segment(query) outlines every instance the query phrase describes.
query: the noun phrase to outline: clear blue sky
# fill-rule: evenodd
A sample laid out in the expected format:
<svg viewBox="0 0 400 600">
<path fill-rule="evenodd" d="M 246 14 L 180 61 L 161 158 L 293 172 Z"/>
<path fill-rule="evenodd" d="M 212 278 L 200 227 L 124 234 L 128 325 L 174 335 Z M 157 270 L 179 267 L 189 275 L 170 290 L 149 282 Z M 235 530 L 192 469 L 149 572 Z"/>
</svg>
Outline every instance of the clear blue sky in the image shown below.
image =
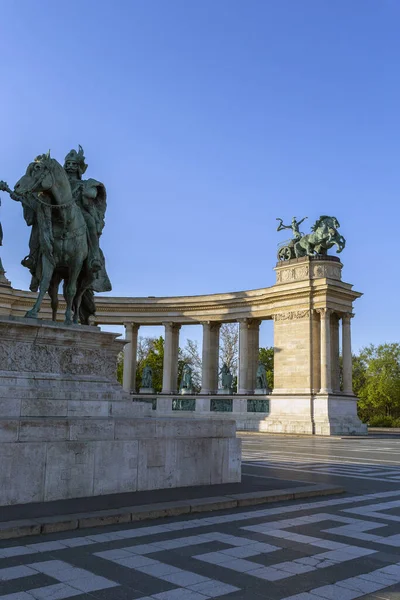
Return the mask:
<svg viewBox="0 0 400 600">
<path fill-rule="evenodd" d="M 49 149 L 60 162 L 70 149 L 82 143 L 89 165 L 87 175 L 105 182 L 108 194 L 107 222 L 102 241 L 115 296 L 185 295 L 257 288 L 273 285 L 276 246 L 285 236 L 276 232 L 276 217 L 308 216 L 311 222 L 321 214 L 335 214 L 348 244 L 342 255 L 344 279 L 365 295 L 356 303 L 353 331 L 354 349 L 371 342 L 400 341 L 399 299 L 400 99 L 400 3 L 396 0 L 170 0 L 70 0 L 66 2 L 21 0 L 9 2 L 2 1 L 0 38 L 1 114 L 0 177 L 13 185 L 36 155 Z M 3 262 L 14 287 L 28 288 L 28 271 L 19 265 L 28 248 L 29 231 L 23 219 L 21 206 L 2 194 L 1 218 L 4 230 Z"/>
</svg>

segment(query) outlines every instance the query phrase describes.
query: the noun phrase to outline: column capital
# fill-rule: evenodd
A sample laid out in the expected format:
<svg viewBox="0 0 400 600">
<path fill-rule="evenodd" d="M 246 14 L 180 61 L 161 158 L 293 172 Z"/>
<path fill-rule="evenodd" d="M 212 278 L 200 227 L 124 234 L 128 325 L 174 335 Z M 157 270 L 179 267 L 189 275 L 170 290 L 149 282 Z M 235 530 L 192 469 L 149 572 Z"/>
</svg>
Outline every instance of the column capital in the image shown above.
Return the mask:
<svg viewBox="0 0 400 600">
<path fill-rule="evenodd" d="M 330 308 L 324 307 L 323 308 L 319 308 L 315 309 L 318 314 L 320 314 L 321 318 L 327 318 L 332 314 L 334 313 L 334 310 Z"/>
<path fill-rule="evenodd" d="M 162 325 L 166 327 L 165 328 L 170 330 L 171 331 L 176 330 L 174 331 L 179 331 L 181 327 L 181 325 L 180 323 L 172 322 L 163 322 Z"/>
<path fill-rule="evenodd" d="M 247 328 L 256 327 L 260 325 L 262 320 L 254 318 L 248 317 L 247 317 L 245 318 L 240 318 L 236 321 L 240 324 L 238 325 L 243 327 L 247 326 Z"/>
<path fill-rule="evenodd" d="M 126 328 L 131 328 L 133 330 L 138 330 L 140 328 L 140 324 L 135 322 L 124 322 L 125 329 Z"/>
<path fill-rule="evenodd" d="M 206 326 L 207 326 L 213 331 L 219 330 L 222 324 L 222 322 L 216 321 L 201 321 L 200 323 L 203 327 Z"/>
<path fill-rule="evenodd" d="M 350 323 L 351 317 L 352 319 L 355 315 L 355 313 L 348 312 L 350 313 L 343 313 L 340 315 L 342 319 L 343 323 Z"/>
</svg>

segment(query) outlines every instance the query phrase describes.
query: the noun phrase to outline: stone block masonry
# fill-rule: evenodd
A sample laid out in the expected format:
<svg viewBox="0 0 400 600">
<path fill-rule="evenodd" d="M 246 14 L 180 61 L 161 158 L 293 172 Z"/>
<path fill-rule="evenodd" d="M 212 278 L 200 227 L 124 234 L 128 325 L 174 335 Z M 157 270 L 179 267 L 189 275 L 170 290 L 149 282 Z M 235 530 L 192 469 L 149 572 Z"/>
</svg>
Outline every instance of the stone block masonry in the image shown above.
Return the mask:
<svg viewBox="0 0 400 600">
<path fill-rule="evenodd" d="M 233 421 L 216 422 L 211 419 L 189 419 L 153 418 L 149 416 L 151 409 L 147 403 L 133 402 L 115 380 L 116 359 L 121 347 L 114 334 L 102 332 L 96 327 L 68 327 L 34 320 L 2 317 L 0 325 L 0 505 L 19 504 L 126 492 L 218 483 L 231 483 L 240 481 L 241 452 Z"/>
</svg>

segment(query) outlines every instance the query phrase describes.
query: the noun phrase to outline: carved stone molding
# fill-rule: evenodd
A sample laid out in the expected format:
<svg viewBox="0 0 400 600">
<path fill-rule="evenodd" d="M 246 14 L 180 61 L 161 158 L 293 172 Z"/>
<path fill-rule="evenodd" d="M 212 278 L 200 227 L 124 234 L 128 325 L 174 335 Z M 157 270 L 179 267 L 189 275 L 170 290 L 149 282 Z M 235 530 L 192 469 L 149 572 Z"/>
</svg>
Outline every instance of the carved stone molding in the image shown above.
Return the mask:
<svg viewBox="0 0 400 600">
<path fill-rule="evenodd" d="M 337 264 L 328 263 L 322 264 L 315 263 L 311 263 L 311 279 L 322 278 L 328 278 L 332 279 L 341 280 L 341 266 Z"/>
<path fill-rule="evenodd" d="M 305 319 L 310 317 L 310 310 L 305 310 L 291 311 L 283 313 L 278 313 L 273 316 L 274 321 L 295 320 L 301 319 Z"/>
<path fill-rule="evenodd" d="M 284 267 L 279 267 L 277 270 L 277 283 L 284 283 L 309 279 L 326 278 L 341 280 L 341 265 L 336 263 L 315 263 L 311 262 L 310 264 Z"/>
<path fill-rule="evenodd" d="M 94 329 L 93 333 L 85 331 L 86 345 L 80 344 L 82 333 L 75 329 L 70 331 L 66 329 L 43 325 L 37 326 L 32 326 L 16 321 L 7 323 L 3 321 L 0 324 L 0 330 L 2 334 L 0 342 L 0 370 L 16 372 L 20 374 L 49 374 L 83 376 L 94 376 L 116 382 L 116 359 L 122 345 L 113 342 L 113 335 L 105 334 Z"/>
<path fill-rule="evenodd" d="M 277 283 L 284 283 L 299 280 L 304 280 L 309 278 L 309 265 L 300 265 L 296 267 L 280 268 L 277 272 Z"/>
</svg>

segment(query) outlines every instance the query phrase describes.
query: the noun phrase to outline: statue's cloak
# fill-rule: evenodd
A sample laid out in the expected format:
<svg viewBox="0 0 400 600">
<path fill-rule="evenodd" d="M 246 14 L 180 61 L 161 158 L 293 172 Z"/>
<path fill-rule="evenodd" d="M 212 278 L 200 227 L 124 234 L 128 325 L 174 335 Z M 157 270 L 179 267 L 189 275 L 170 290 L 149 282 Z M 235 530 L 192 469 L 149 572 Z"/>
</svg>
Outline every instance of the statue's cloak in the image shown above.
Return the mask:
<svg viewBox="0 0 400 600">
<path fill-rule="evenodd" d="M 105 222 L 105 214 L 107 206 L 106 197 L 106 190 L 104 185 L 100 182 L 94 179 L 88 179 L 83 182 L 82 194 L 85 195 L 85 190 L 92 188 L 96 188 L 97 193 L 95 198 L 92 200 L 91 213 L 95 217 L 97 232 L 100 238 Z M 106 270 L 104 255 L 100 247 L 100 254 L 102 266 L 100 270 L 95 274 L 95 278 L 91 286 L 94 292 L 104 292 L 111 291 L 112 286 Z"/>
</svg>

